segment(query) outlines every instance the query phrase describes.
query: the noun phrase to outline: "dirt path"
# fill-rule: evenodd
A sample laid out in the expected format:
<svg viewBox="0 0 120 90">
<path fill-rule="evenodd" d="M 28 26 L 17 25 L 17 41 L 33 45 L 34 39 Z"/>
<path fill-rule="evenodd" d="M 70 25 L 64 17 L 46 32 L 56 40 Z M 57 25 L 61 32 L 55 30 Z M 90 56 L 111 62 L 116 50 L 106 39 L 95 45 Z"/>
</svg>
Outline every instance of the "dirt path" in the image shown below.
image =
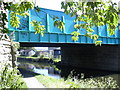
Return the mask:
<svg viewBox="0 0 120 90">
<path fill-rule="evenodd" d="M 30 88 L 45 88 L 42 84 L 38 82 L 38 80 L 34 77 L 29 77 L 27 78 L 23 78 L 23 79 L 27 85 L 29 89 Z"/>
<path fill-rule="evenodd" d="M 39 82 L 39 81 L 33 76 L 38 75 L 34 73 L 23 69 L 19 69 L 19 70 L 21 73 L 23 77 L 23 79 L 25 82 L 28 88 L 46 88 L 40 83 Z"/>
</svg>

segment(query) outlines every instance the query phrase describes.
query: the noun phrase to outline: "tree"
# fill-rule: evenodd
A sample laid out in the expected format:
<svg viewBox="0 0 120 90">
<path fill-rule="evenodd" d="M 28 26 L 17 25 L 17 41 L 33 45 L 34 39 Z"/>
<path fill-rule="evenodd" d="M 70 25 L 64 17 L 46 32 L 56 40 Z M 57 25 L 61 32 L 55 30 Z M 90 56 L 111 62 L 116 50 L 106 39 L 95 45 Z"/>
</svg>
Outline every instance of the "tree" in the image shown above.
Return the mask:
<svg viewBox="0 0 120 90">
<path fill-rule="evenodd" d="M 81 27 L 85 29 L 85 31 L 82 31 L 86 33 L 85 36 L 88 37 L 89 37 L 94 40 L 96 45 L 100 44 L 103 41 L 98 41 L 98 37 L 99 37 L 98 35 L 93 33 L 94 31 L 95 30 L 91 28 L 94 26 L 99 26 L 97 27 L 104 25 L 108 25 L 108 30 L 110 35 L 111 35 L 115 34 L 115 30 L 118 24 L 118 19 L 119 19 L 118 15 L 119 11 L 116 3 L 113 3 L 113 2 L 109 0 L 110 1 L 105 1 L 105 0 L 103 1 L 101 0 L 101 2 L 97 2 L 93 1 L 94 2 L 87 2 L 90 0 L 83 0 L 84 2 L 79 1 L 77 2 L 72 1 L 68 2 L 63 2 L 61 3 L 65 13 L 71 15 L 71 17 L 75 16 L 77 18 L 74 21 L 79 23 L 73 26 L 77 29 L 71 34 L 73 35 L 72 39 L 76 41 L 77 39 L 78 41 L 78 36 L 80 35 L 79 31 L 81 30 Z"/>
<path fill-rule="evenodd" d="M 61 4 L 61 8 L 63 8 L 65 13 L 71 15 L 71 17 L 75 16 L 77 18 L 73 21 L 76 22 L 77 22 L 77 24 L 73 26 L 76 28 L 76 31 L 72 32 L 72 39 L 75 41 L 77 41 L 79 37 L 78 36 L 80 35 L 79 31 L 83 28 L 86 30 L 82 31 L 86 33 L 85 36 L 90 38 L 94 40 L 96 45 L 101 44 L 102 41 L 98 41 L 99 36 L 98 35 L 93 33 L 95 31 L 91 28 L 94 26 L 97 26 L 108 25 L 108 30 L 110 35 L 111 35 L 115 34 L 115 30 L 118 24 L 118 9 L 117 4 L 112 2 L 113 1 L 104 1 L 104 2 L 101 0 L 101 2 L 87 2 L 90 0 L 84 0 L 84 2 L 79 0 L 80 1 L 74 2 L 76 1 L 72 0 L 67 2 L 62 2 Z M 25 3 L 24 0 L 19 0 L 21 1 L 16 3 L 8 2 L 0 2 L 4 7 L 4 10 L 10 10 L 10 23 L 12 27 L 14 27 L 18 28 L 20 23 L 20 18 L 17 16 L 25 16 L 23 17 L 29 16 L 28 10 L 31 9 L 35 8 L 36 10 L 36 12 L 40 12 L 41 10 L 40 8 L 34 5 L 34 2 L 29 2 L 31 1 L 27 0 L 26 1 Z M 36 33 L 41 33 L 39 34 L 44 35 L 44 31 L 45 29 L 44 25 L 40 25 L 42 24 L 42 22 L 38 22 L 35 20 L 34 19 L 31 23 L 34 28 L 36 31 Z M 54 22 L 54 26 L 56 26 L 61 30 L 63 30 L 64 26 L 64 23 L 56 16 L 50 16 L 53 18 Z M 3 29 L 0 31 L 5 32 L 9 31 L 4 27 L 5 25 L 5 21 L 7 21 L 5 13 L 1 12 L 3 17 L 2 18 L 3 24 Z"/>
</svg>

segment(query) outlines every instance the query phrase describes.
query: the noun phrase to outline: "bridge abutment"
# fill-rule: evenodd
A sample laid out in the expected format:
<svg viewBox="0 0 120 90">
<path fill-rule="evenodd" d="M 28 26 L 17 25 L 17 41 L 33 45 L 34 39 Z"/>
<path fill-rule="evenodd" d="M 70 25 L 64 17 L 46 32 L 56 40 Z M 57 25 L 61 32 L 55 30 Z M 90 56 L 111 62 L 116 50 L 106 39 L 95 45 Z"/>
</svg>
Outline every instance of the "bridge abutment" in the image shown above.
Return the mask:
<svg viewBox="0 0 120 90">
<path fill-rule="evenodd" d="M 83 45 L 66 46 L 62 46 L 61 49 L 62 59 L 61 64 L 64 65 L 77 67 L 82 68 L 89 69 L 100 70 L 111 71 L 120 72 L 120 45 L 108 45 L 96 46 L 93 44 L 88 44 L 90 45 L 81 44 Z"/>
</svg>

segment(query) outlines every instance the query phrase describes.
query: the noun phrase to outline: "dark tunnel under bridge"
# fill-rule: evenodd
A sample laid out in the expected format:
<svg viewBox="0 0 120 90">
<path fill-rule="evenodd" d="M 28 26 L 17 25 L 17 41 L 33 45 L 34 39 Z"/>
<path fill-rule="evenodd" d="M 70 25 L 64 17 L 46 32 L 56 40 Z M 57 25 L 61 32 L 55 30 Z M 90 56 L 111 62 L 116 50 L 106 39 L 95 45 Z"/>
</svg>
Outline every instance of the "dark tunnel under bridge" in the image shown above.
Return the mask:
<svg viewBox="0 0 120 90">
<path fill-rule="evenodd" d="M 88 69 L 99 70 L 109 71 L 120 72 L 120 64 L 119 66 L 120 60 L 120 45 L 118 44 L 119 45 L 114 45 L 102 44 L 102 46 L 95 46 L 95 44 L 83 44 L 75 43 L 77 44 L 71 43 L 35 43 L 31 42 L 31 43 L 24 42 L 20 42 L 20 46 L 23 47 L 61 47 L 61 65 L 72 66 L 80 68 Z"/>
</svg>

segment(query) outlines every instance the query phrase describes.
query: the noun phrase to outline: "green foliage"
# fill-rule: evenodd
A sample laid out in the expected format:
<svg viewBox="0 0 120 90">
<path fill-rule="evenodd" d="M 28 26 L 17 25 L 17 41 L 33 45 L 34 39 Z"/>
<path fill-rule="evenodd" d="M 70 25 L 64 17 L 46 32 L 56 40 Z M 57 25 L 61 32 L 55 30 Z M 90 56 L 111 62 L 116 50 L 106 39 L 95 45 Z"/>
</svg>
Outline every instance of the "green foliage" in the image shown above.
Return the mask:
<svg viewBox="0 0 120 90">
<path fill-rule="evenodd" d="M 66 83 L 65 84 L 64 79 L 57 79 L 49 77 L 49 76 L 48 76 L 39 75 L 35 76 L 39 82 L 43 84 L 46 88 L 68 88 L 68 84 L 67 86 Z"/>
<path fill-rule="evenodd" d="M 20 18 L 15 14 L 17 13 L 11 12 L 10 15 L 11 19 L 10 20 L 10 24 L 13 28 L 14 27 L 18 28 L 20 23 Z"/>
<path fill-rule="evenodd" d="M 81 25 L 77 24 L 76 25 L 75 23 L 74 28 L 79 29 L 80 29 Z"/>
<path fill-rule="evenodd" d="M 44 59 L 44 55 L 42 53 L 40 56 L 40 59 Z"/>
<path fill-rule="evenodd" d="M 0 0 L 0 32 L 3 33 L 8 33 L 9 32 L 7 27 L 6 26 L 6 22 L 8 22 L 6 13 L 7 13 L 6 9 L 8 8 L 8 4 L 4 3 L 3 4 Z M 3 6 L 2 7 L 2 5 L 3 5 Z M 3 7 L 4 7 L 4 8 L 3 9 Z"/>
<path fill-rule="evenodd" d="M 21 1 L 18 3 L 14 3 L 16 4 L 10 3 L 9 4 L 10 6 L 9 7 L 11 8 L 7 9 L 11 11 L 10 14 L 10 23 L 12 27 L 14 27 L 18 28 L 20 23 L 20 18 L 17 16 L 25 16 L 23 17 L 29 16 L 28 10 L 31 9 L 35 8 L 34 7 L 34 4 L 33 3 L 28 1 L 26 2 L 21 2 Z"/>
<path fill-rule="evenodd" d="M 65 82 L 70 85 L 69 88 L 119 88 L 119 86 L 117 84 L 116 80 L 115 80 L 111 77 L 102 77 L 92 78 L 88 78 L 84 79 L 84 73 L 81 73 L 81 79 L 77 79 L 79 78 L 76 76 L 73 77 L 73 71 L 71 71 L 71 74 L 70 74 Z"/>
<path fill-rule="evenodd" d="M 94 34 L 95 35 L 91 35 L 91 39 L 97 40 L 98 39 L 98 35 Z"/>
<path fill-rule="evenodd" d="M 28 89 L 27 85 L 23 79 L 22 77 L 20 80 L 22 82 L 24 82 L 20 88 L 25 88 L 23 89 L 27 88 L 25 89 L 28 90 L 27 87 Z"/>
<path fill-rule="evenodd" d="M 112 88 L 119 88 L 119 86 L 118 86 L 116 81 L 111 77 L 107 77 L 106 78 L 104 77 L 92 78 L 82 79 L 85 77 L 82 75 L 83 77 L 81 79 L 77 79 L 77 77 L 73 77 L 70 75 L 67 79 L 67 80 L 62 79 L 64 78 L 58 79 L 52 78 L 47 76 L 39 75 L 38 76 L 34 76 L 37 78 L 39 82 L 43 84 L 45 87 L 50 88 L 101 88 L 105 89 Z"/>
<path fill-rule="evenodd" d="M 0 28 L 1 26 L 0 31 L 0 32 L 4 33 L 8 33 L 9 31 L 7 27 L 6 29 L 6 22 L 8 22 L 7 17 L 7 10 L 11 11 L 10 12 L 10 25 L 13 27 L 18 28 L 20 23 L 20 18 L 17 16 L 25 16 L 23 17 L 29 16 L 28 10 L 31 9 L 35 8 L 34 7 L 34 6 L 33 2 L 29 2 L 29 1 L 24 2 L 21 0 L 18 2 L 20 3 L 6 2 L 0 1 L 0 22 L 2 19 L 2 23 L 0 23 Z M 2 11 L 3 10 L 5 11 Z"/>
<path fill-rule="evenodd" d="M 116 81 L 111 77 L 106 78 L 104 77 L 93 78 L 81 79 L 79 80 L 74 77 L 75 78 L 70 78 L 66 80 L 66 83 L 70 84 L 70 87 L 68 88 L 119 88 L 119 86 L 118 86 Z"/>
<path fill-rule="evenodd" d="M 35 59 L 39 59 L 39 57 L 33 56 L 29 57 L 31 56 L 18 56 L 16 57 L 23 58 L 27 58 Z M 28 59 L 28 60 L 29 60 L 30 59 Z"/>
<path fill-rule="evenodd" d="M 10 3 L 10 11 L 16 12 L 16 14 L 21 15 L 25 16 L 24 15 L 25 13 L 26 14 L 28 10 L 29 9 L 33 9 L 34 7 L 34 3 L 33 2 L 29 2 L 29 1 L 24 2 L 20 0 L 20 2 L 18 3 L 12 4 L 14 3 Z M 23 13 L 24 13 L 24 14 L 23 14 Z"/>
<path fill-rule="evenodd" d="M 65 28 L 64 25 L 65 23 L 58 19 L 60 18 L 56 16 L 53 16 L 52 18 L 54 21 L 54 27 L 58 27 L 61 31 Z"/>
<path fill-rule="evenodd" d="M 54 22 L 54 26 L 56 26 L 62 31 L 64 28 L 64 23 L 60 20 L 55 20 Z M 53 19 L 54 19 L 54 18 L 53 17 Z"/>
<path fill-rule="evenodd" d="M 21 81 L 21 77 L 22 78 L 18 70 L 16 69 L 18 68 L 11 68 L 10 65 L 6 65 L 6 64 L 1 68 L 0 75 L 0 89 L 7 88 L 15 88 L 16 89 L 21 87 L 24 82 Z"/>
<path fill-rule="evenodd" d="M 110 35 L 111 35 L 115 34 L 115 30 L 118 24 L 118 11 L 119 13 L 118 8 L 116 5 L 118 4 L 111 2 L 113 1 L 95 2 L 90 2 L 84 1 L 86 2 L 76 1 L 78 2 L 71 1 L 67 1 L 69 2 L 62 2 L 61 4 L 61 8 L 63 8 L 65 13 L 68 14 L 72 15 L 70 16 L 73 17 L 71 16 L 76 16 L 76 20 L 75 18 L 74 22 L 81 22 L 78 24 L 74 25 L 74 27 L 78 30 L 79 28 L 79 32 L 80 31 L 82 27 L 85 31 L 82 32 L 86 32 L 85 36 L 89 37 L 94 40 L 96 45 L 101 44 L 102 41 L 98 41 L 98 35 L 95 35 L 93 34 L 94 30 L 90 28 L 92 28 L 94 26 L 99 26 L 106 25 L 107 23 L 108 27 L 108 30 Z M 75 41 L 79 38 L 74 36 L 71 38 Z M 84 22 L 84 23 L 80 23 L 82 22 Z"/>
<path fill-rule="evenodd" d="M 18 28 L 20 24 L 20 17 L 17 16 L 22 16 L 26 17 L 29 16 L 29 11 L 27 10 L 35 8 L 34 7 L 34 3 L 32 2 L 27 1 L 25 2 L 21 0 L 20 1 L 19 3 L 15 3 L 9 2 L 11 3 L 4 3 L 7 5 L 6 9 L 10 10 L 10 25 L 13 27 Z M 39 33 L 43 36 L 44 35 L 44 31 L 45 29 L 44 25 L 40 25 L 41 23 L 42 22 L 38 22 L 36 21 L 34 19 L 31 23 L 34 28 L 35 31 L 36 29 L 36 33 Z M 6 32 L 3 30 L 2 30 L 2 31 Z M 6 18 L 5 19 L 6 21 Z"/>
<path fill-rule="evenodd" d="M 101 46 L 102 41 L 95 41 L 95 44 L 96 46 L 99 45 Z"/>
<path fill-rule="evenodd" d="M 12 45 L 14 48 L 14 50 L 15 48 L 17 52 L 17 49 L 21 48 L 20 47 L 20 43 L 18 42 L 13 42 L 12 40 Z"/>
<path fill-rule="evenodd" d="M 77 41 L 79 37 L 80 33 L 76 31 L 72 32 L 71 35 L 73 35 L 72 38 L 72 40 Z"/>
<path fill-rule="evenodd" d="M 39 25 L 43 22 L 38 22 L 35 20 L 34 19 L 31 23 L 34 28 L 34 30 L 36 30 L 35 34 L 36 32 L 36 34 L 39 33 L 43 36 L 44 35 L 44 31 L 45 29 L 44 25 Z"/>
<path fill-rule="evenodd" d="M 37 6 L 36 8 L 35 6 L 36 12 L 40 12 L 41 11 L 39 7 Z"/>
<path fill-rule="evenodd" d="M 53 58 L 53 61 L 56 63 L 61 62 L 61 58 Z"/>
</svg>

